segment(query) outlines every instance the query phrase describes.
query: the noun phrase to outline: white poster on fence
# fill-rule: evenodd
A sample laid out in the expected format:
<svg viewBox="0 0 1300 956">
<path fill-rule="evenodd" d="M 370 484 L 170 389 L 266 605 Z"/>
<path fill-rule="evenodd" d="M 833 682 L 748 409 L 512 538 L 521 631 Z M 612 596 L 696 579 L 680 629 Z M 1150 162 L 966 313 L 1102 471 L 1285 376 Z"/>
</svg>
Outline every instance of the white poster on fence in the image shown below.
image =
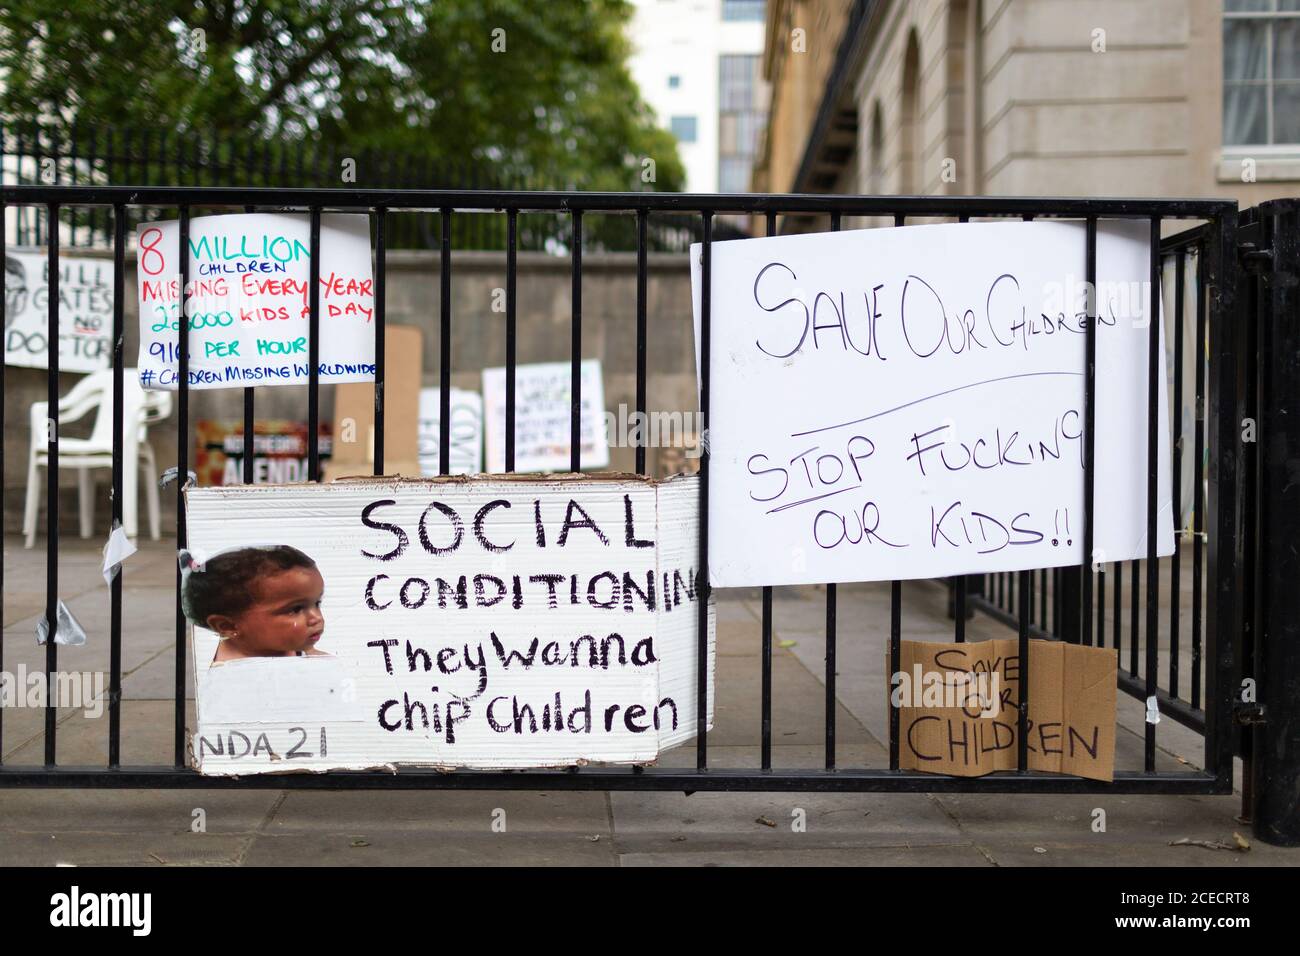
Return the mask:
<svg viewBox="0 0 1300 956">
<path fill-rule="evenodd" d="M 109 367 L 111 360 L 111 337 L 114 306 L 112 260 L 59 254 L 59 368 L 67 372 L 89 372 Z M 49 367 L 48 290 L 48 263 L 46 250 L 7 249 L 5 253 L 5 365 L 45 369 Z"/>
<path fill-rule="evenodd" d="M 569 471 L 571 466 L 571 365 L 567 361 L 516 366 L 515 470 L 519 472 Z M 604 398 L 601 364 L 598 359 L 585 359 L 580 364 L 581 411 L 579 416 L 582 465 L 583 469 L 608 467 L 610 459 L 605 429 Z M 506 471 L 505 457 L 506 368 L 483 369 L 483 389 L 488 472 Z"/>
<path fill-rule="evenodd" d="M 188 385 L 193 389 L 302 384 L 309 379 L 310 223 L 306 214 L 241 214 L 193 218 L 189 228 L 189 286 L 186 297 L 189 319 Z M 319 310 L 319 383 L 372 381 L 374 377 L 374 308 L 368 216 L 327 213 L 320 219 Z M 139 375 L 144 388 L 176 389 L 178 378 L 180 275 L 178 221 L 142 222 L 137 231 L 140 332 Z"/>
<path fill-rule="evenodd" d="M 452 388 L 450 392 L 449 461 L 448 473 L 453 475 L 476 474 L 482 471 L 483 451 L 483 403 L 481 395 L 474 391 Z M 419 400 L 418 450 L 421 473 L 427 476 L 440 475 L 440 452 L 441 388 L 434 387 L 420 389 Z"/>
<path fill-rule="evenodd" d="M 190 551 L 182 553 L 182 603 L 194 629 L 198 727 L 191 740 L 195 764 L 205 774 L 224 775 L 290 771 L 413 766 L 500 768 L 564 766 L 587 762 L 644 763 L 696 735 L 698 605 L 695 579 L 699 494 L 695 477 L 658 482 L 628 477 L 507 478 L 495 477 L 428 480 L 354 480 L 329 484 L 187 488 L 186 499 Z M 713 713 L 714 623 L 711 607 L 707 622 L 708 721 Z"/>
<path fill-rule="evenodd" d="M 920 578 L 1080 564 L 1083 554 L 1083 415 L 1085 388 L 1085 233 L 1083 224 L 1052 222 L 930 225 L 725 242 L 712 246 L 709 534 L 710 582 L 717 587 Z M 1146 557 L 1149 306 L 1149 225 L 1144 221 L 1100 222 L 1097 241 L 1098 317 L 1096 374 L 1095 561 L 1106 562 Z M 1161 356 L 1155 412 L 1158 435 L 1157 553 L 1168 556 L 1173 548 L 1165 362 Z M 691 251 L 699 355 L 701 263 L 698 244 Z"/>
</svg>

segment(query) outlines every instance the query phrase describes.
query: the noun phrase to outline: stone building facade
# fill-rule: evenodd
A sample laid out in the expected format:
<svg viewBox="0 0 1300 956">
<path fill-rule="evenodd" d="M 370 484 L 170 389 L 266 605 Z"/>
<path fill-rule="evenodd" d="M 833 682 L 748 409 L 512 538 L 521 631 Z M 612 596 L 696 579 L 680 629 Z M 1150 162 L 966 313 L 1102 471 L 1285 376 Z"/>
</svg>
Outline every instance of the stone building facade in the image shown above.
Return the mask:
<svg viewBox="0 0 1300 956">
<path fill-rule="evenodd" d="M 756 191 L 896 194 L 1231 197 L 1244 206 L 1300 192 L 1300 81 L 1300 35 L 1300 5 L 1287 0 L 770 0 L 763 68 L 773 90 L 768 129 L 752 183 Z"/>
</svg>

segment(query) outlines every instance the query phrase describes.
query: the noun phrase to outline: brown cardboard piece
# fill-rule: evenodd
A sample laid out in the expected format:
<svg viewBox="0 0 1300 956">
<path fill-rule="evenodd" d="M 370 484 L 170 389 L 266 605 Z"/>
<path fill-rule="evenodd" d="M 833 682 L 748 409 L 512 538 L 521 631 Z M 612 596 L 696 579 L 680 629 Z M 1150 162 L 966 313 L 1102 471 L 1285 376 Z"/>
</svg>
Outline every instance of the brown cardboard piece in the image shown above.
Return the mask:
<svg viewBox="0 0 1300 956">
<path fill-rule="evenodd" d="M 899 707 L 899 768 L 974 777 L 1017 767 L 1020 670 L 1018 639 L 960 643 L 901 642 L 900 679 L 891 688 L 891 702 L 920 705 Z M 1115 651 L 1036 639 L 1030 642 L 1030 680 L 1027 746 L 1029 770 L 1072 774 L 1105 781 L 1113 780 L 1117 675 Z M 938 679 L 957 685 L 943 696 Z M 982 685 L 969 677 L 963 687 L 960 675 L 975 675 L 986 682 Z M 997 696 L 991 694 L 994 676 L 999 686 Z"/>
<path fill-rule="evenodd" d="M 420 476 L 418 445 L 419 395 L 422 382 L 422 332 L 417 326 L 387 325 L 385 331 L 384 421 L 384 470 L 387 475 Z M 373 474 L 374 456 L 374 385 L 370 383 L 348 383 L 336 385 L 335 396 L 333 456 L 322 474 L 325 479 Z M 355 440 L 347 441 L 347 435 L 353 435 Z"/>
</svg>

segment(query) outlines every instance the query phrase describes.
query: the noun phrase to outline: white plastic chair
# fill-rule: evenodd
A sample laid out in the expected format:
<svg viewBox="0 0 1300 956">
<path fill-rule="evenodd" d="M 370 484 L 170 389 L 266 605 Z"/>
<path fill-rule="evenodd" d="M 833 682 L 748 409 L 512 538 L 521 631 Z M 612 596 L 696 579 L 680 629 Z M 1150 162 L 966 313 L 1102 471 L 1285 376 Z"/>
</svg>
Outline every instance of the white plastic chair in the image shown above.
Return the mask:
<svg viewBox="0 0 1300 956">
<path fill-rule="evenodd" d="M 113 468 L 113 370 L 107 368 L 87 375 L 58 402 L 59 426 L 79 420 L 92 411 L 96 414 L 89 439 L 59 437 L 59 467 L 78 468 L 80 533 L 83 539 L 93 534 L 95 501 L 91 469 Z M 161 538 L 161 520 L 155 455 L 147 440 L 148 427 L 169 417 L 173 403 L 169 392 L 145 391 L 140 387 L 137 369 L 127 368 L 123 370 L 123 525 L 128 537 L 138 536 L 138 475 L 143 473 L 151 539 Z M 48 466 L 47 432 L 48 402 L 34 402 L 30 410 L 30 445 L 27 494 L 23 528 L 28 549 L 34 545 L 41 488 L 39 469 Z"/>
</svg>

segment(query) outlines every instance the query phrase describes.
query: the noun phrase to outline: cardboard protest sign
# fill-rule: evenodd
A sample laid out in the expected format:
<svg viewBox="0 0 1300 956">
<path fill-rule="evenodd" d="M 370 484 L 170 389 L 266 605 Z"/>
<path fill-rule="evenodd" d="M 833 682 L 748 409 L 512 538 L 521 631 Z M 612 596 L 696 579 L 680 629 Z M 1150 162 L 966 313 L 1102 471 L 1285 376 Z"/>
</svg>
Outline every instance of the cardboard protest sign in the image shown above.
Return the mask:
<svg viewBox="0 0 1300 956">
<path fill-rule="evenodd" d="M 712 245 L 709 576 L 715 587 L 919 578 L 1073 565 L 1083 560 L 1085 341 L 1085 231 L 1082 222 L 937 225 L 752 239 Z M 1098 223 L 1094 561 L 1105 562 L 1146 557 L 1147 383 L 1149 328 L 1149 226 L 1146 222 Z M 1162 360 L 1158 367 L 1158 555 L 1173 553 L 1168 405 Z M 699 245 L 692 248 L 698 356 L 701 265 Z"/>
<path fill-rule="evenodd" d="M 901 642 L 900 669 L 890 684 L 890 705 L 899 707 L 899 768 L 963 776 L 978 776 L 999 770 L 1016 770 L 1018 761 L 1018 721 L 1021 679 L 1018 639 L 958 643 Z M 1105 781 L 1113 779 L 1116 711 L 1116 658 L 1113 650 L 1034 639 L 1030 644 L 1027 753 L 1029 770 L 1072 774 Z"/>
<path fill-rule="evenodd" d="M 566 471 L 570 470 L 571 366 L 567 361 L 516 366 L 515 469 L 519 472 Z M 580 374 L 581 400 L 579 415 L 582 468 L 601 468 L 609 466 L 609 453 L 605 429 L 603 384 L 600 360 L 590 359 L 581 361 Z M 486 436 L 487 471 L 505 472 L 506 368 L 483 369 L 483 393 Z"/>
<path fill-rule="evenodd" d="M 417 326 L 387 325 L 385 332 L 385 357 L 383 386 L 383 470 L 385 474 L 414 476 L 421 473 L 418 460 L 419 394 L 422 371 L 422 332 Z M 326 481 L 349 476 L 374 474 L 375 448 L 375 383 L 343 383 L 335 389 L 334 424 L 338 441 L 333 459 L 323 473 Z"/>
<path fill-rule="evenodd" d="M 480 393 L 453 387 L 450 391 L 449 464 L 448 474 L 475 474 L 481 472 L 483 457 L 483 403 Z M 419 450 L 421 473 L 427 476 L 440 475 L 440 447 L 441 391 L 439 387 L 421 389 L 419 397 Z"/>
<path fill-rule="evenodd" d="M 89 372 L 108 367 L 111 359 L 111 337 L 114 306 L 112 260 L 59 254 L 59 368 L 68 372 Z M 49 367 L 48 292 L 48 259 L 45 251 L 10 249 L 5 251 L 5 365 L 45 369 Z"/>
<path fill-rule="evenodd" d="M 188 383 L 190 388 L 228 388 L 261 385 L 305 384 L 309 379 L 310 223 L 306 214 L 244 214 L 193 218 L 189 223 L 189 285 L 185 291 L 189 330 Z M 319 382 L 325 384 L 374 380 L 374 310 L 368 216 L 330 214 L 321 216 L 319 282 Z M 179 224 L 175 220 L 141 223 L 137 231 L 140 327 L 139 380 L 144 388 L 176 389 L 178 377 L 180 291 Z"/>
<path fill-rule="evenodd" d="M 186 511 L 191 551 L 183 556 L 182 602 L 194 628 L 198 727 L 192 738 L 195 765 L 206 775 L 404 766 L 526 768 L 589 762 L 642 763 L 696 734 L 698 483 L 693 477 L 661 482 L 627 476 L 540 478 L 486 476 L 429 480 L 360 479 L 327 484 L 186 489 Z M 709 722 L 712 717 L 714 625 L 710 607 L 708 633 Z"/>
</svg>

